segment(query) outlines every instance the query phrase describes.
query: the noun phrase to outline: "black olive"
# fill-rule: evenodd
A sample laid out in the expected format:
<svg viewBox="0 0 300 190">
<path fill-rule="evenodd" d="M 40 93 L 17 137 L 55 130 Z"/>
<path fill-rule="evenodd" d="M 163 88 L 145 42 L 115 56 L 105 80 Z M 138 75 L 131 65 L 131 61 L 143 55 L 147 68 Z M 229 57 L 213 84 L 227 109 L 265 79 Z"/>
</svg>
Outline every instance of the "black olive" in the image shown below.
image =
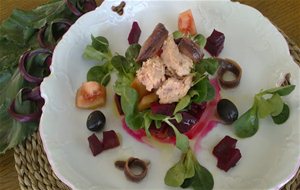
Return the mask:
<svg viewBox="0 0 300 190">
<path fill-rule="evenodd" d="M 217 107 L 217 111 L 219 116 L 226 124 L 230 124 L 234 122 L 238 117 L 238 112 L 237 108 L 230 100 L 226 99 L 222 99 L 218 102 Z"/>
<path fill-rule="evenodd" d="M 88 116 L 86 124 L 88 129 L 92 131 L 99 131 L 103 129 L 105 125 L 106 121 L 106 119 L 104 115 L 101 111 L 94 111 Z"/>
</svg>

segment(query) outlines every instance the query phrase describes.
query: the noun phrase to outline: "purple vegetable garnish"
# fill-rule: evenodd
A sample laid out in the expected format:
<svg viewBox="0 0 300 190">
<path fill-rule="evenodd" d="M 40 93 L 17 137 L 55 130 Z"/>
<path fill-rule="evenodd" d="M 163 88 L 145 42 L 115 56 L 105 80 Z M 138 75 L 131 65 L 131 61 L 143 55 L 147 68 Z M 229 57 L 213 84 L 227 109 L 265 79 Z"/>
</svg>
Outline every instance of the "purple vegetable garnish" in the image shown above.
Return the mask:
<svg viewBox="0 0 300 190">
<path fill-rule="evenodd" d="M 77 1 L 76 5 L 75 5 L 70 1 L 72 0 L 64 0 L 71 12 L 75 15 L 79 17 L 85 13 L 93 10 L 97 7 L 97 5 L 95 1 L 96 0 L 83 0 Z"/>
<path fill-rule="evenodd" d="M 199 120 L 201 117 L 206 108 L 207 103 L 205 102 L 200 104 L 194 103 L 192 103 L 190 108 L 189 108 L 188 112 Z"/>
<path fill-rule="evenodd" d="M 15 98 L 12 102 L 9 108 L 8 109 L 8 113 L 15 119 L 20 122 L 24 122 L 37 121 L 39 120 L 42 113 L 42 106 L 44 105 L 44 101 L 41 96 L 40 93 L 40 89 L 41 88 L 37 87 L 33 89 L 27 88 L 22 88 L 19 92 L 22 99 L 22 101 L 24 101 L 28 100 L 37 102 L 37 107 L 35 112 L 33 113 L 27 114 L 23 114 L 17 113 L 17 111 L 15 109 Z"/>
<path fill-rule="evenodd" d="M 198 119 L 192 115 L 187 112 L 181 112 L 182 117 L 182 121 L 179 123 L 178 123 L 174 120 L 171 121 L 178 130 L 182 133 L 186 133 L 188 131 L 197 123 Z"/>
<path fill-rule="evenodd" d="M 240 150 L 235 148 L 231 148 L 231 149 L 226 150 L 223 154 L 218 160 L 217 167 L 225 171 L 226 172 L 232 167 L 234 167 L 239 160 L 240 160 L 241 156 Z"/>
<path fill-rule="evenodd" d="M 238 161 L 240 160 L 241 156 L 240 150 L 234 147 L 236 146 L 237 140 L 230 137 L 229 136 L 225 136 L 214 148 L 213 150 L 213 154 L 217 157 L 218 160 L 217 167 L 227 172 L 230 168 L 235 166 Z"/>
<path fill-rule="evenodd" d="M 93 154 L 93 156 L 95 156 L 99 154 L 104 150 L 103 143 L 99 140 L 95 134 L 92 135 L 88 137 L 89 146 Z"/>
<path fill-rule="evenodd" d="M 97 5 L 95 0 L 82 0 L 81 3 L 82 1 L 83 13 L 86 13 L 91 11 L 95 9 L 96 9 Z"/>
<path fill-rule="evenodd" d="M 213 152 L 213 153 L 217 158 L 221 157 L 224 152 L 228 149 L 235 148 L 237 141 L 237 140 L 230 137 L 230 136 L 226 136 L 214 147 Z"/>
<path fill-rule="evenodd" d="M 49 73 L 50 71 L 49 69 L 51 58 L 48 57 L 52 57 L 52 53 L 50 50 L 44 49 L 38 49 L 31 51 L 27 51 L 20 57 L 19 64 L 19 71 L 26 81 L 31 82 L 29 83 L 40 84 L 43 80 L 43 78 L 34 76 L 28 73 L 26 69 L 26 65 L 27 61 L 36 56 L 39 54 L 46 54 L 47 56 L 47 57 L 44 62 L 44 65 L 45 63 Z"/>
<path fill-rule="evenodd" d="M 138 43 L 141 33 L 141 30 L 137 22 L 135 22 L 137 21 L 133 22 L 131 30 L 128 36 L 128 42 L 130 45 L 133 44 Z"/>
<path fill-rule="evenodd" d="M 72 22 L 68 20 L 64 19 L 56 19 L 58 20 L 54 20 L 50 25 L 46 25 L 42 28 L 39 31 L 37 37 L 40 47 L 49 49 L 53 51 L 57 43 L 68 30 L 72 24 Z M 46 39 L 53 39 L 53 41 L 51 42 L 47 42 Z M 45 34 L 52 35 L 52 37 L 46 37 Z M 47 31 L 49 32 L 46 32 Z"/>
<path fill-rule="evenodd" d="M 172 116 L 175 109 L 176 105 L 175 103 L 167 104 L 161 104 L 157 102 L 153 102 L 155 103 L 152 103 L 150 108 L 151 108 L 152 113 L 156 114 L 160 114 L 168 116 Z"/>
<path fill-rule="evenodd" d="M 103 134 L 103 146 L 104 150 L 111 149 L 116 147 L 120 145 L 120 142 L 118 137 L 115 131 L 113 130 L 109 130 L 111 131 L 104 131 Z"/>
<path fill-rule="evenodd" d="M 221 52 L 224 46 L 225 37 L 223 33 L 218 31 L 214 29 L 214 30 L 211 35 L 207 38 L 207 43 L 206 41 L 205 49 L 213 56 L 218 56 Z"/>
</svg>

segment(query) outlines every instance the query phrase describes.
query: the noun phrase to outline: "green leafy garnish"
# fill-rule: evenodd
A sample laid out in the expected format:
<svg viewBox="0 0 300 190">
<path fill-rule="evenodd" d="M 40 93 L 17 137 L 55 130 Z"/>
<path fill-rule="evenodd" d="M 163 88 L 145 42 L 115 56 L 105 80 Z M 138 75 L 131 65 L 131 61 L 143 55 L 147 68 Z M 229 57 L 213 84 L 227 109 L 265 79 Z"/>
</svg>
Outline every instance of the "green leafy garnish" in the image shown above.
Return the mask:
<svg viewBox="0 0 300 190">
<path fill-rule="evenodd" d="M 202 59 L 199 63 L 195 64 L 195 69 L 198 73 L 202 73 L 202 75 L 205 71 L 211 75 L 214 75 L 217 70 L 219 66 L 218 60 L 214 58 L 204 58 L 206 59 Z"/>
<path fill-rule="evenodd" d="M 281 96 L 285 96 L 291 93 L 295 89 L 295 85 L 289 85 L 287 86 L 274 88 L 263 91 L 255 95 L 254 102 L 251 108 L 236 120 L 233 124 L 235 132 L 238 137 L 244 138 L 253 136 L 258 130 L 259 126 L 259 118 L 264 118 L 268 116 L 271 116 L 275 124 L 281 124 L 287 120 L 289 116 L 289 109 L 287 105 L 282 100 Z M 267 98 L 264 96 L 272 94 L 272 97 Z"/>
<path fill-rule="evenodd" d="M 181 99 L 180 100 L 177 104 L 176 106 L 173 114 L 175 114 L 180 111 L 187 107 L 190 103 L 191 99 L 192 98 L 188 95 L 185 96 Z"/>
<path fill-rule="evenodd" d="M 195 157 L 191 149 L 189 148 L 187 152 L 182 154 L 182 156 L 180 160 L 173 166 L 168 170 L 165 176 L 164 180 L 166 185 L 174 187 L 182 187 L 184 188 L 191 187 L 195 190 L 208 190 L 212 189 L 214 185 L 214 181 L 212 176 L 210 172 L 205 168 L 201 166 L 197 159 Z"/>
<path fill-rule="evenodd" d="M 107 39 L 105 37 L 101 36 L 96 37 L 96 38 L 92 35 L 91 34 L 92 41 L 91 45 L 87 45 L 84 51 L 83 56 L 85 59 L 90 60 L 98 61 L 98 62 L 103 64 L 109 62 L 111 62 L 110 61 L 112 57 L 111 52 L 109 48 L 109 44 Z"/>
<path fill-rule="evenodd" d="M 201 48 L 204 48 L 206 44 L 206 39 L 202 34 L 198 34 L 196 35 L 191 39 L 198 44 Z"/>
<path fill-rule="evenodd" d="M 210 84 L 208 77 L 207 76 L 201 80 L 190 89 L 188 93 L 191 98 L 191 101 L 194 102 L 199 103 L 212 100 L 213 99 L 215 95 L 215 91 L 214 87 Z"/>
<path fill-rule="evenodd" d="M 179 31 L 176 31 L 172 33 L 174 39 L 178 39 L 184 37 L 184 34 Z"/>
<path fill-rule="evenodd" d="M 290 109 L 289 111 L 289 106 L 286 104 L 284 104 L 282 111 L 280 114 L 273 116 L 272 115 L 272 119 L 275 124 L 281 124 L 285 122 L 289 117 Z"/>
<path fill-rule="evenodd" d="M 127 48 L 127 49 L 125 53 L 125 56 L 128 61 L 135 61 L 135 60 L 137 57 L 140 51 L 141 47 L 141 45 L 137 44 L 133 44 L 131 45 Z"/>
<path fill-rule="evenodd" d="M 38 30 L 46 25 L 51 25 L 55 19 L 67 19 L 74 23 L 77 18 L 68 8 L 64 1 L 60 0 L 54 0 L 30 11 L 14 10 L 9 18 L 3 21 L 0 26 L 0 106 L 0 153 L 3 153 L 7 150 L 14 147 L 21 142 L 27 137 L 31 135 L 38 128 L 38 122 L 31 122 L 21 123 L 15 120 L 9 115 L 7 111 L 12 101 L 16 98 L 16 111 L 19 113 L 30 113 L 35 107 L 35 103 L 24 101 L 20 97 L 19 90 L 25 87 L 32 88 L 35 86 L 24 81 L 17 68 L 19 57 L 27 50 L 37 49 L 39 46 L 37 39 Z M 33 64 L 41 62 L 38 60 L 34 60 L 26 65 L 26 70 L 35 76 L 45 76 L 45 69 Z M 41 60 L 44 58 L 36 58 Z"/>
<path fill-rule="evenodd" d="M 97 50 L 103 53 L 107 53 L 111 51 L 109 49 L 109 44 L 108 40 L 105 37 L 101 36 L 96 37 L 96 39 L 93 35 L 91 36 L 92 40 L 92 46 Z"/>
<path fill-rule="evenodd" d="M 111 78 L 110 75 L 110 71 L 107 65 L 98 65 L 93 67 L 88 71 L 87 76 L 87 81 L 95 81 L 105 86 L 108 84 Z"/>
<path fill-rule="evenodd" d="M 186 152 L 188 150 L 189 146 L 189 141 L 187 136 L 179 132 L 177 128 L 170 122 L 170 119 L 173 119 L 171 118 L 167 118 L 163 120 L 165 122 L 172 128 L 175 134 L 176 138 L 176 147 L 182 151 L 182 152 Z"/>
</svg>

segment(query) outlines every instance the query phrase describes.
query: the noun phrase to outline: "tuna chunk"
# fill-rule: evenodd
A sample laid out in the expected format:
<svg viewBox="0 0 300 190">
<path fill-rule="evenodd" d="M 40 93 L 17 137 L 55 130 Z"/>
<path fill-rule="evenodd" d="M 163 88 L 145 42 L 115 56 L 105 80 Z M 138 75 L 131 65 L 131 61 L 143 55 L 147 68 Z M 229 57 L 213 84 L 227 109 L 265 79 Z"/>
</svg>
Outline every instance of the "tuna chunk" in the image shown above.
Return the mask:
<svg viewBox="0 0 300 190">
<path fill-rule="evenodd" d="M 169 36 L 167 40 L 164 43 L 163 48 L 162 46 L 163 51 L 161 55 L 161 57 L 168 70 L 173 74 L 178 76 L 181 77 L 185 76 L 189 74 L 193 65 L 193 61 L 188 57 L 180 53 L 178 48 L 172 37 L 173 36 Z"/>
<path fill-rule="evenodd" d="M 168 31 L 163 24 L 159 23 L 160 24 L 157 24 L 151 35 L 150 35 L 144 43 L 141 49 L 136 61 L 138 62 L 142 62 L 148 60 L 146 59 L 151 58 L 157 54 L 157 53 L 161 48 L 165 40 L 167 39 L 168 35 Z"/>
<path fill-rule="evenodd" d="M 143 63 L 142 67 L 137 71 L 137 77 L 140 82 L 145 86 L 148 91 L 150 91 L 153 89 L 157 89 L 162 83 L 165 79 L 165 68 L 160 58 L 156 56 L 156 57 L 148 59 L 147 61 Z"/>
<path fill-rule="evenodd" d="M 159 101 L 160 104 L 165 104 L 170 103 L 177 102 L 186 95 L 192 84 L 192 77 L 190 74 L 182 79 L 172 78 L 168 78 L 157 91 L 156 93 L 159 97 L 160 100 Z"/>
</svg>

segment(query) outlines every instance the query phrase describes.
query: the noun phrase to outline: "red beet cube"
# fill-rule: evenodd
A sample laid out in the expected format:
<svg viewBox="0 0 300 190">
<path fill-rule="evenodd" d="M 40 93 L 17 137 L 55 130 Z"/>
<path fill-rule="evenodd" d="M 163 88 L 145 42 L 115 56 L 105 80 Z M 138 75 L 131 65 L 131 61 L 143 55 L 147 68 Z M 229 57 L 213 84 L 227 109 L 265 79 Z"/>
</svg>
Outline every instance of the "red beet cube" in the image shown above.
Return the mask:
<svg viewBox="0 0 300 190">
<path fill-rule="evenodd" d="M 230 148 L 226 150 L 218 160 L 217 167 L 225 171 L 226 172 L 232 167 L 234 167 L 239 160 L 240 160 L 241 156 L 240 150 L 235 148 Z"/>
<path fill-rule="evenodd" d="M 102 152 L 104 149 L 103 143 L 99 140 L 95 134 L 92 135 L 88 137 L 89 146 L 94 156 L 95 156 Z"/>
<path fill-rule="evenodd" d="M 205 49 L 213 56 L 218 56 L 221 52 L 224 46 L 225 37 L 223 33 L 216 30 L 214 30 L 211 35 L 207 38 L 207 43 L 206 41 Z"/>
<path fill-rule="evenodd" d="M 213 154 L 219 159 L 224 153 L 225 151 L 226 153 L 227 149 L 235 148 L 237 141 L 237 140 L 232 138 L 228 136 L 226 136 L 214 147 L 213 152 Z"/>
<path fill-rule="evenodd" d="M 160 104 L 157 102 L 153 102 L 155 103 L 152 103 L 150 108 L 151 108 L 152 113 L 156 114 L 160 114 L 168 116 L 172 116 L 176 106 L 177 105 L 173 103 L 171 104 Z"/>
<path fill-rule="evenodd" d="M 176 123 L 178 122 L 176 120 L 172 120 L 171 123 L 173 123 L 173 125 L 177 128 L 179 132 L 184 133 L 186 133 L 188 131 L 197 123 L 198 119 L 194 116 L 187 112 L 180 112 L 182 116 L 182 119 L 180 123 Z"/>
<path fill-rule="evenodd" d="M 137 22 L 135 22 L 137 21 L 133 22 L 131 30 L 128 37 L 128 42 L 130 45 L 133 44 L 138 43 L 141 33 L 141 30 Z"/>
<path fill-rule="evenodd" d="M 199 121 L 206 108 L 207 104 L 206 102 L 200 104 L 194 103 L 192 103 L 190 109 L 187 111 L 194 116 L 195 116 Z"/>
<path fill-rule="evenodd" d="M 115 131 L 113 130 L 109 130 L 111 131 L 104 131 L 103 134 L 103 142 L 104 150 L 110 149 L 116 147 L 120 145 L 119 139 Z"/>
</svg>

